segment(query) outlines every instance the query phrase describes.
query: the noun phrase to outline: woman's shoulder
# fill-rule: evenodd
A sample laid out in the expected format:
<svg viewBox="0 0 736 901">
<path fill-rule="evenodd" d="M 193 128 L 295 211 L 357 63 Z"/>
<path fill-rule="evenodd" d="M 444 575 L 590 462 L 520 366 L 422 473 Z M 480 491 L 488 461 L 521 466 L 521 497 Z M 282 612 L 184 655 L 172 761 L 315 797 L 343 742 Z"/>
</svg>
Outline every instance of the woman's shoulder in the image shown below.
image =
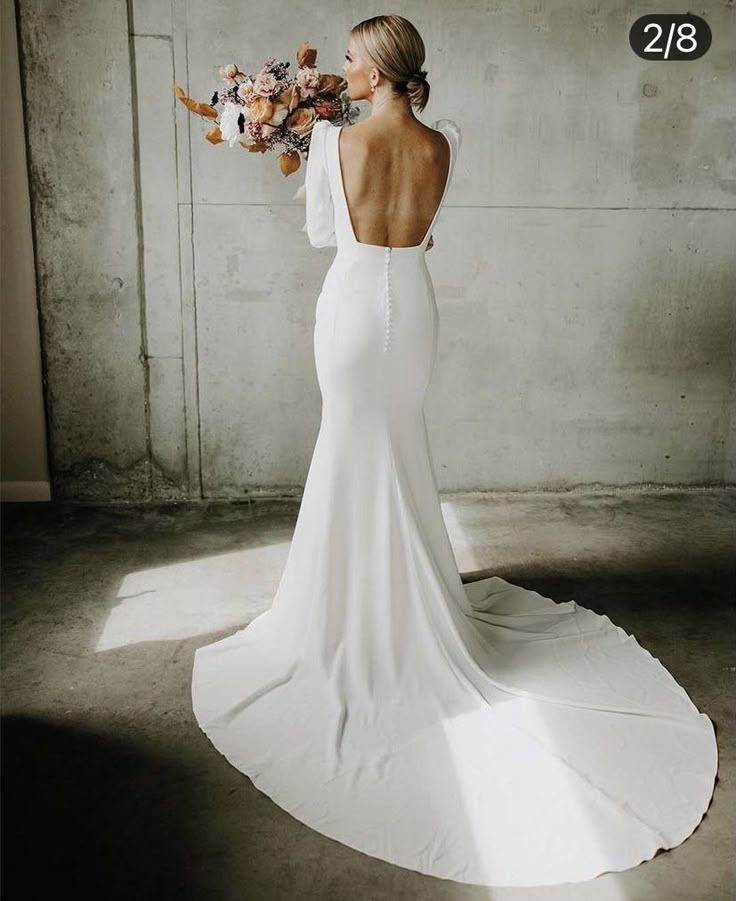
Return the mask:
<svg viewBox="0 0 736 901">
<path fill-rule="evenodd" d="M 343 135 L 340 139 L 341 150 L 350 151 L 350 145 L 354 143 L 358 145 L 364 144 L 370 153 L 380 154 L 386 142 L 386 127 L 373 123 L 368 119 L 363 122 L 350 123 L 349 127 L 345 129 L 349 134 Z M 431 131 L 440 132 L 446 135 L 457 152 L 462 141 L 462 132 L 456 121 L 448 118 L 442 118 L 433 121 L 429 126 L 418 120 L 410 130 L 408 126 L 407 140 L 414 141 L 420 133 L 427 134 Z M 328 128 L 337 132 L 342 128 L 328 120 L 318 120 L 313 127 L 313 134 L 316 129 L 322 129 L 318 133 L 323 141 L 330 137 Z"/>
</svg>

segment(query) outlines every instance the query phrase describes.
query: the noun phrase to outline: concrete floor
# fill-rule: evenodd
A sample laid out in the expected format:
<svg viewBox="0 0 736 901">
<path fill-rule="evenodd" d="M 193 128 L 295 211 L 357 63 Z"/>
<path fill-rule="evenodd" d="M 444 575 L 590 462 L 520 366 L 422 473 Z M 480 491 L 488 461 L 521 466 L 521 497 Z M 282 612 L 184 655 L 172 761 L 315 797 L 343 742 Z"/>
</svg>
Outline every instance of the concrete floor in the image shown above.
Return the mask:
<svg viewBox="0 0 736 901">
<path fill-rule="evenodd" d="M 716 726 L 721 764 L 714 799 L 702 823 L 684 844 L 630 870 L 577 885 L 527 889 L 477 887 L 429 877 L 373 859 L 312 831 L 276 806 L 218 753 L 197 726 L 189 704 L 193 650 L 235 631 L 270 604 L 280 577 L 298 508 L 298 500 L 150 507 L 20 504 L 3 505 L 2 753 L 3 775 L 3 899 L 45 898 L 65 888 L 76 898 L 113 899 L 323 899 L 327 901 L 517 899 L 720 901 L 736 898 L 734 867 L 734 621 L 736 492 L 730 490 L 470 495 L 443 495 L 443 511 L 464 580 L 495 573 L 560 601 L 570 599 L 609 616 L 662 662 Z"/>
</svg>

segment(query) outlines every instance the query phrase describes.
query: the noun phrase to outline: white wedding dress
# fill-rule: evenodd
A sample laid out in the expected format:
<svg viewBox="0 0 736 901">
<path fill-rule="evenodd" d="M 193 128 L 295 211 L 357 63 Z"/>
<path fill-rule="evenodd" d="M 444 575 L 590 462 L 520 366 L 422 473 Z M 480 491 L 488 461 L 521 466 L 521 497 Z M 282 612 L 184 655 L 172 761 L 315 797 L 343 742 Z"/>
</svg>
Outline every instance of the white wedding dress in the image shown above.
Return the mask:
<svg viewBox="0 0 736 901">
<path fill-rule="evenodd" d="M 684 841 L 700 823 L 712 797 L 719 756 L 713 726 L 662 664 L 612 621 L 570 600 L 559 603 L 496 576 L 462 584 L 441 511 L 422 405 L 437 349 L 438 312 L 424 251 L 451 180 L 462 137 L 458 125 L 447 119 L 432 123 L 450 141 L 451 161 L 443 198 L 421 245 L 389 247 L 360 243 L 354 235 L 340 172 L 337 126 L 316 122 L 308 159 L 306 228 L 311 245 L 338 247 L 317 302 L 313 345 L 322 403 L 321 422 L 289 553 L 272 607 L 235 634 L 195 651 L 192 686 L 193 709 L 199 725 L 220 753 L 278 805 L 313 829 L 366 854 L 433 876 L 490 886 L 529 886 L 585 881 L 607 871 L 622 871 Z"/>
</svg>

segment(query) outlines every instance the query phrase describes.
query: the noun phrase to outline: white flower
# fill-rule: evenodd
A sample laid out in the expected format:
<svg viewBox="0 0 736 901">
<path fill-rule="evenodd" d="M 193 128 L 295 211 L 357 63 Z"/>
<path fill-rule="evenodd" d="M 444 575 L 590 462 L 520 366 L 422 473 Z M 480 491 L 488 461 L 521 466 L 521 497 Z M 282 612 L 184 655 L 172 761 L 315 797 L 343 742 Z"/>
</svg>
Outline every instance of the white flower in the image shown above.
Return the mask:
<svg viewBox="0 0 736 901">
<path fill-rule="evenodd" d="M 246 107 L 230 102 L 226 102 L 223 107 L 220 117 L 220 128 L 222 139 L 228 142 L 230 147 L 241 140 L 242 136 L 238 124 L 239 115 L 245 114 Z"/>
</svg>

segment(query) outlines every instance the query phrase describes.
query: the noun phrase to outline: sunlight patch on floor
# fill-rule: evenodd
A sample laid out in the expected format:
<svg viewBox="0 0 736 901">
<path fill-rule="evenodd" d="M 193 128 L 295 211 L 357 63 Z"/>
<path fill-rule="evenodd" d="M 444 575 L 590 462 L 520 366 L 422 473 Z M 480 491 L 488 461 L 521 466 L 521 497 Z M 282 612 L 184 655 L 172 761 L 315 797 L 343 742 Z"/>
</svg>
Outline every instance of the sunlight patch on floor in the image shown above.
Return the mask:
<svg viewBox="0 0 736 901">
<path fill-rule="evenodd" d="M 281 542 L 258 547 L 151 568 L 128 574 L 124 579 L 95 649 L 100 652 L 148 641 L 163 641 L 203 635 L 234 627 L 243 627 L 257 615 L 271 606 L 285 562 L 290 542 Z"/>
</svg>

